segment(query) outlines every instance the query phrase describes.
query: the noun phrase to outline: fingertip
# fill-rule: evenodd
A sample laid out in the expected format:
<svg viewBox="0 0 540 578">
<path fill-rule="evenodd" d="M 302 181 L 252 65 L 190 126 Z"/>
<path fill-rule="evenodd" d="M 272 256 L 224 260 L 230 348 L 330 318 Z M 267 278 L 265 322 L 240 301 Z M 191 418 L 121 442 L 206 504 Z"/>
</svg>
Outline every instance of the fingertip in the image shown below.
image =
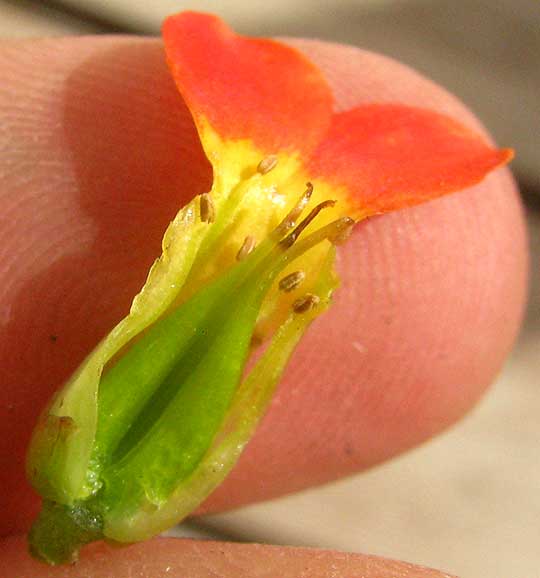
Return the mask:
<svg viewBox="0 0 540 578">
<path fill-rule="evenodd" d="M 5 495 L 11 498 L 2 518 L 9 531 L 26 524 L 30 498 L 22 474 L 25 445 L 40 407 L 93 345 L 124 314 L 158 251 L 162 232 L 186 192 L 208 189 L 210 175 L 191 121 L 166 72 L 161 45 L 156 41 L 124 39 L 53 40 L 3 56 L 17 106 L 8 124 L 12 141 L 7 184 L 0 197 L 8 225 L 2 239 L 3 259 L 0 264 L 8 281 L 0 290 L 0 300 L 6 321 L 0 354 L 6 385 L 5 417 L 0 420 L 4 456 L 9 456 Z M 331 311 L 315 325 L 298 352 L 268 416 L 233 474 L 205 507 L 219 509 L 286 493 L 355 472 L 424 440 L 457 419 L 477 400 L 498 370 L 516 334 L 524 302 L 526 267 L 524 224 L 518 196 L 507 170 L 499 170 L 476 188 L 420 207 L 364 223 L 340 256 L 343 286 Z M 435 108 L 480 129 L 478 122 L 455 98 L 411 70 L 388 59 L 347 47 L 298 41 L 329 78 L 341 109 L 372 101 L 395 101 Z M 23 71 L 38 66 L 46 73 L 38 78 Z"/>
</svg>

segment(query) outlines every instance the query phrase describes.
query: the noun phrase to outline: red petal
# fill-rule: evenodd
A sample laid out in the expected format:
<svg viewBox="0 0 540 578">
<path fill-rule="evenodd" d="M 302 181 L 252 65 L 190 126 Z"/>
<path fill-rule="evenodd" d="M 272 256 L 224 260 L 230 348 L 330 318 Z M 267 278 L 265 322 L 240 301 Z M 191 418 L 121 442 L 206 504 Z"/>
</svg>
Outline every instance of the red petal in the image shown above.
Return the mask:
<svg viewBox="0 0 540 578">
<path fill-rule="evenodd" d="M 387 211 L 424 202 L 430 199 L 471 186 L 481 180 L 488 172 L 511 159 L 511 150 L 499 150 L 489 147 L 481 137 L 450 118 L 431 111 L 398 105 L 374 105 L 360 107 L 334 116 L 333 122 L 324 140 L 315 151 L 308 165 L 310 175 L 321 178 L 335 185 L 346 187 L 351 195 L 351 199 L 363 216 Z"/>
<path fill-rule="evenodd" d="M 168 60 L 176 82 L 200 129 L 205 118 L 222 137 L 234 139 L 251 139 L 263 152 L 274 153 L 282 150 L 308 152 L 318 143 L 330 124 L 332 97 L 326 82 L 318 70 L 296 50 L 274 41 L 243 37 L 236 34 L 215 16 L 186 12 L 169 18 L 164 22 L 163 33 Z"/>
</svg>

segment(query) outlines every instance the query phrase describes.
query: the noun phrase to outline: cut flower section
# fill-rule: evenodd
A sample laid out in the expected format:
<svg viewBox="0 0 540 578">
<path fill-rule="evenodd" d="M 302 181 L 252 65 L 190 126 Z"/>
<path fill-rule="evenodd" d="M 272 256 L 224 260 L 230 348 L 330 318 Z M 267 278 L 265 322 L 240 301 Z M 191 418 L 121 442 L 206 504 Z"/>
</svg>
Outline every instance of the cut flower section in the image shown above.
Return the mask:
<svg viewBox="0 0 540 578">
<path fill-rule="evenodd" d="M 95 349 L 50 404 L 36 428 L 28 456 L 28 476 L 44 499 L 44 508 L 30 535 L 33 554 L 53 564 L 71 560 L 80 545 L 101 538 L 122 542 L 144 539 L 170 527 L 194 510 L 231 470 L 266 408 L 293 349 L 311 321 L 328 307 L 337 279 L 333 272 L 334 246 L 346 240 L 356 219 L 415 204 L 472 185 L 510 158 L 510 151 L 490 148 L 480 137 L 448 118 L 434 112 L 392 104 L 373 104 L 337 114 L 332 113 L 332 96 L 322 74 L 299 53 L 276 41 L 239 37 L 216 17 L 188 12 L 168 19 L 163 30 L 170 69 L 193 117 L 214 172 L 213 189 L 182 208 L 164 235 L 162 256 L 156 261 L 140 294 L 135 297 L 130 313 Z M 261 348 L 248 373 L 245 367 L 259 344 Z"/>
</svg>

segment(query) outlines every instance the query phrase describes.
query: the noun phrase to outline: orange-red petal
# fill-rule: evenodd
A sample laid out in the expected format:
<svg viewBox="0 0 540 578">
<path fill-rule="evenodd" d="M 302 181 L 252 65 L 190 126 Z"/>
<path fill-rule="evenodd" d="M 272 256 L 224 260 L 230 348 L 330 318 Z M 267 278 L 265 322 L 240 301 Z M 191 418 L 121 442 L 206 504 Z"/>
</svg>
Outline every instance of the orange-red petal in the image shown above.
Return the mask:
<svg viewBox="0 0 540 578">
<path fill-rule="evenodd" d="M 489 146 L 483 138 L 449 117 L 427 110 L 392 104 L 374 104 L 360 107 L 334 116 L 332 124 L 326 136 L 314 153 L 308 165 L 308 172 L 314 177 L 347 189 L 354 205 L 362 216 L 393 210 L 420 203 L 439 196 L 471 186 L 482 180 L 488 172 L 511 159 L 513 152 L 507 149 L 498 150 Z"/>
<path fill-rule="evenodd" d="M 211 15 L 189 12 L 185 12 L 166 19 L 163 28 L 163 36 L 169 64 L 178 87 L 192 113 L 200 131 L 206 121 L 223 140 L 250 139 L 261 152 L 274 153 L 281 151 L 298 152 L 305 155 L 319 142 L 330 124 L 332 105 L 332 95 L 323 77 L 316 67 L 294 49 L 272 40 L 250 38 L 237 35 L 220 19 Z"/>
</svg>

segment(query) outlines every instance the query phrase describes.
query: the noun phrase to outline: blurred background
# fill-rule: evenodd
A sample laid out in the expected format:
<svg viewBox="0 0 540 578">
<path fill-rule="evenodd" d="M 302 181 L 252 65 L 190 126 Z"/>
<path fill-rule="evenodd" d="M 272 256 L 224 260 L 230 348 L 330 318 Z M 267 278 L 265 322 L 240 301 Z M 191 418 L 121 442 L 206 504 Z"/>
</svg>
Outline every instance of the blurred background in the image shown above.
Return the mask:
<svg viewBox="0 0 540 578">
<path fill-rule="evenodd" d="M 540 331 L 540 31 L 540 0 L 317 0 L 229 1 L 135 0 L 0 0 L 0 38 L 61 35 L 116 33 L 156 34 L 165 15 L 188 8 L 219 13 L 239 32 L 256 35 L 305 36 L 352 44 L 389 55 L 419 70 L 456 94 L 479 116 L 501 145 L 515 147 L 517 155 L 512 167 L 520 185 L 529 219 L 532 256 L 531 289 L 527 315 L 519 343 L 491 392 L 465 420 L 429 444 L 363 474 L 327 486 L 227 514 L 213 516 L 183 525 L 176 534 L 222 539 L 320 547 L 377 554 L 439 568 L 464 578 L 540 578 Z"/>
</svg>

